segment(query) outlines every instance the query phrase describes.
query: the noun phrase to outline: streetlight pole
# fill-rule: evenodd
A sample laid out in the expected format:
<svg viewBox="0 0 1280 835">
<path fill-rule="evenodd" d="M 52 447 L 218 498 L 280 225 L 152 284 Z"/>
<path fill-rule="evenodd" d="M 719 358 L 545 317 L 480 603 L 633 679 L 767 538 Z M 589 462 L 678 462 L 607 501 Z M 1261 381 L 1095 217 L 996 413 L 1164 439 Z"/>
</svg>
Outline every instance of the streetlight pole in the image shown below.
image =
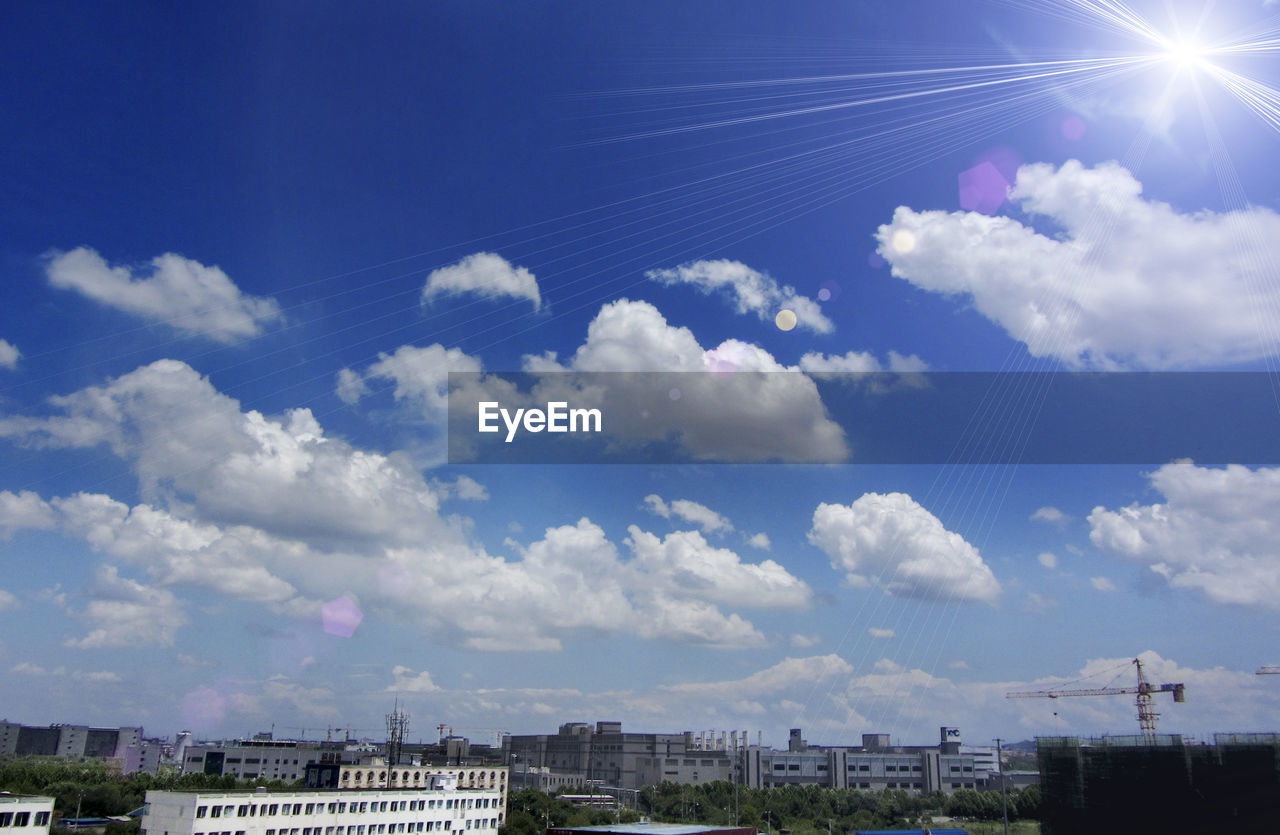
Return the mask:
<svg viewBox="0 0 1280 835">
<path fill-rule="evenodd" d="M 1004 830 L 1004 835 L 1009 835 L 1009 828 L 1007 798 L 1006 781 L 1003 770 L 1002 749 L 1001 745 L 1003 740 L 996 738 L 997 748 L 997 764 L 999 769 L 1001 788 L 1002 806 Z"/>
</svg>

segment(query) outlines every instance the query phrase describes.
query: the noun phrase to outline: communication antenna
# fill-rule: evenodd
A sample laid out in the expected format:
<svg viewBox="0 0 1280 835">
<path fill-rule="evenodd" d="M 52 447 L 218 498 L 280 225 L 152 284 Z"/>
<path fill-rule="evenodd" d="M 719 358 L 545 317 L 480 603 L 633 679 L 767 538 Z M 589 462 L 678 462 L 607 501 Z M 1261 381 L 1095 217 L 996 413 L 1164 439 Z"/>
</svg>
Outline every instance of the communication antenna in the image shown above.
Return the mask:
<svg viewBox="0 0 1280 835">
<path fill-rule="evenodd" d="M 390 766 L 399 765 L 405 737 L 409 724 L 409 715 L 398 708 L 398 697 L 392 713 L 386 715 L 387 739 L 387 759 Z"/>
</svg>

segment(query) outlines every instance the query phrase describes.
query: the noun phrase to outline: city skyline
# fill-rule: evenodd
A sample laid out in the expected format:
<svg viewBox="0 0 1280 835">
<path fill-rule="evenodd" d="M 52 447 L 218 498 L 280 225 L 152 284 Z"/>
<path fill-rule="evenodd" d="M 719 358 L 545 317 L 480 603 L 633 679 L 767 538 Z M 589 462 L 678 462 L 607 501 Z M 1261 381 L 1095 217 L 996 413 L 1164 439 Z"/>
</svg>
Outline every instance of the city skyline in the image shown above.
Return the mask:
<svg viewBox="0 0 1280 835">
<path fill-rule="evenodd" d="M 778 747 L 793 726 L 825 746 L 880 732 L 920 745 L 949 725 L 971 740 L 1138 732 L 1131 697 L 1006 700 L 1007 691 L 1132 685 L 1135 656 L 1153 683 L 1186 683 L 1186 704 L 1156 695 L 1161 731 L 1191 735 L 1276 729 L 1280 681 L 1254 671 L 1280 661 L 1280 471 L 1273 460 L 1206 461 L 1201 445 L 1146 463 L 859 464 L 860 439 L 837 410 L 838 372 L 986 372 L 1000 380 L 1041 380 L 1046 372 L 1280 373 L 1280 174 L 1272 163 L 1280 136 L 1275 4 L 991 0 L 977 4 L 901 3 L 413 4 L 310 8 L 275 3 L 167 8 L 108 3 L 18 4 L 5 33 L 0 101 L 15 117 L 0 170 L 9 198 L 0 212 L 0 565 L 0 711 L 12 722 L 130 725 L 216 737 L 339 725 L 376 729 L 393 699 L 419 721 L 480 733 L 538 733 L 561 722 L 615 720 L 637 730 L 760 729 Z M 681 449 L 680 463 L 451 464 L 449 371 L 502 391 L 501 374 L 625 372 L 691 372 L 688 388 L 647 382 L 624 394 L 623 443 Z M 1040 414 L 1044 389 L 1011 384 L 982 401 L 991 438 L 1016 450 L 1035 426 L 1069 435 L 1070 416 Z M 1280 408 L 1206 396 L 1192 426 L 1268 449 Z M 1124 432 L 1164 437 L 1158 406 Z M 936 414 L 900 422 L 925 436 Z"/>
</svg>

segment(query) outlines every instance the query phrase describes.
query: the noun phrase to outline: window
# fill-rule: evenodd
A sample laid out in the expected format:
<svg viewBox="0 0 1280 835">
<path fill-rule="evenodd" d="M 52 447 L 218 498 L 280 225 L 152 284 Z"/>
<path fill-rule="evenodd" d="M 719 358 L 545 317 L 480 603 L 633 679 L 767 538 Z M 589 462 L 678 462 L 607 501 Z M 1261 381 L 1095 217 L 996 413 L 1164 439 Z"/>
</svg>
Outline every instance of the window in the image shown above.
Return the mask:
<svg viewBox="0 0 1280 835">
<path fill-rule="evenodd" d="M 310 815 L 314 813 L 314 808 L 316 804 L 312 803 L 307 803 L 305 809 L 305 814 Z"/>
<path fill-rule="evenodd" d="M 13 813 L 6 813 L 0 813 L 0 827 L 8 827 L 12 826 Z"/>
<path fill-rule="evenodd" d="M 196 810 L 196 818 L 203 818 L 207 816 L 208 806 L 198 806 Z"/>
<path fill-rule="evenodd" d="M 278 813 L 279 808 L 278 804 L 271 804 L 268 808 L 268 814 L 273 815 L 279 814 Z"/>
<path fill-rule="evenodd" d="M 249 815 L 249 805 L 239 805 L 237 812 L 238 816 L 244 817 Z"/>
<path fill-rule="evenodd" d="M 13 825 L 16 827 L 25 827 L 29 825 L 30 816 L 30 812 L 18 812 L 14 814 L 14 821 Z"/>
<path fill-rule="evenodd" d="M 48 826 L 50 819 L 50 812 L 44 811 L 35 813 L 35 826 Z"/>
<path fill-rule="evenodd" d="M 213 806 L 210 810 L 210 817 L 217 818 L 221 816 L 222 807 L 218 806 Z"/>
</svg>

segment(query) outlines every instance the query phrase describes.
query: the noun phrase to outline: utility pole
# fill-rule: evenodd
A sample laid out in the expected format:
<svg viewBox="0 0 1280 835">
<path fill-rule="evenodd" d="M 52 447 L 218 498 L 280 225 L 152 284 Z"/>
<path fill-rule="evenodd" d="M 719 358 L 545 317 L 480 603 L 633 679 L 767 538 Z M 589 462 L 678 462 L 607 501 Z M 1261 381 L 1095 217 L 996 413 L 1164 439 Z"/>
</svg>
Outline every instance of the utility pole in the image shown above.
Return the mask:
<svg viewBox="0 0 1280 835">
<path fill-rule="evenodd" d="M 1006 781 L 1003 769 L 1002 748 L 1002 740 L 996 737 L 995 741 L 997 745 L 997 764 L 999 769 L 1001 788 L 1002 806 L 1004 830 L 1004 835 L 1009 835 L 1009 826 L 1007 800 Z"/>
</svg>

